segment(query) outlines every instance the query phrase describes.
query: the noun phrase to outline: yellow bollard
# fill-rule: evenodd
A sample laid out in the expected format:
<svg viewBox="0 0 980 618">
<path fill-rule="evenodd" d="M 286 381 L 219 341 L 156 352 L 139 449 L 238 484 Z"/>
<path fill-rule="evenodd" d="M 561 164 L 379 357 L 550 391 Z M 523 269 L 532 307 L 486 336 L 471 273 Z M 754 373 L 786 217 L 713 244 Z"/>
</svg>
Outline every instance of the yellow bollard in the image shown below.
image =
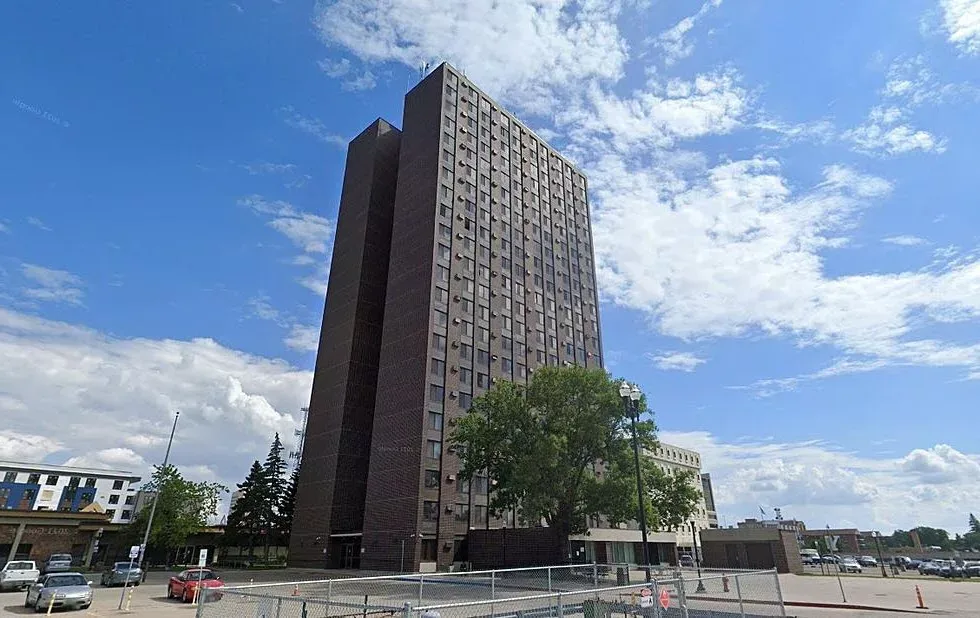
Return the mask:
<svg viewBox="0 0 980 618">
<path fill-rule="evenodd" d="M 47 610 L 46 614 L 50 616 L 52 612 L 55 599 L 55 596 L 56 595 L 52 594 Z"/>
<path fill-rule="evenodd" d="M 129 592 L 128 590 L 126 605 L 125 607 L 125 611 L 130 611 L 131 603 L 132 598 L 135 587 L 134 585 L 134 587 L 130 587 Z"/>
</svg>

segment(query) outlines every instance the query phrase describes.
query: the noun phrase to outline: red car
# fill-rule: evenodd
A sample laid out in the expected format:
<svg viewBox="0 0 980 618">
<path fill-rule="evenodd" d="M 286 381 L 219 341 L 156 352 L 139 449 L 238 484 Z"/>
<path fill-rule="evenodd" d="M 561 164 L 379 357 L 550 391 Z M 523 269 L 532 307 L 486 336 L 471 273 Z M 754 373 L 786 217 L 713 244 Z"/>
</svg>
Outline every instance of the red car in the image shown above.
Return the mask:
<svg viewBox="0 0 980 618">
<path fill-rule="evenodd" d="M 213 601 L 221 598 L 220 588 L 225 585 L 218 574 L 210 569 L 193 568 L 184 571 L 170 578 L 168 585 L 167 598 L 176 598 L 186 602 L 193 602 L 199 581 L 207 601 Z"/>
</svg>

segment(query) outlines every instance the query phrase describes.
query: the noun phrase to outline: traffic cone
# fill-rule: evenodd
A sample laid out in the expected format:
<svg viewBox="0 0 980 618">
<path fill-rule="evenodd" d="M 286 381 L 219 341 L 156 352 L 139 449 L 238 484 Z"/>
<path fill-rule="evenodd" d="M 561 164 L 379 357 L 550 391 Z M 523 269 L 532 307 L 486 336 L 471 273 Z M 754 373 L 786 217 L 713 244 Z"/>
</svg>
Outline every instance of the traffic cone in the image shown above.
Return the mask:
<svg viewBox="0 0 980 618">
<path fill-rule="evenodd" d="M 917 608 L 922 609 L 929 609 L 924 604 L 922 595 L 920 589 L 916 584 L 915 589 L 918 604 Z"/>
</svg>

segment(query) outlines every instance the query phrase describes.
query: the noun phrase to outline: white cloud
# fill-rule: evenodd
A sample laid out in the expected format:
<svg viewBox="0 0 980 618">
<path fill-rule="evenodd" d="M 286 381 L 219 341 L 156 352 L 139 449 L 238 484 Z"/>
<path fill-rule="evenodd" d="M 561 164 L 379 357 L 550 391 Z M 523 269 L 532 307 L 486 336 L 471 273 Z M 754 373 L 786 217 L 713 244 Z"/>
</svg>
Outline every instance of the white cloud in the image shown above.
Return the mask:
<svg viewBox="0 0 980 618">
<path fill-rule="evenodd" d="M 33 264 L 23 263 L 21 267 L 22 274 L 30 281 L 33 287 L 26 288 L 23 292 L 24 296 L 32 300 L 47 302 L 60 302 L 77 305 L 81 304 L 84 293 L 81 288 L 83 284 L 81 279 L 68 271 L 53 269 Z"/>
<path fill-rule="evenodd" d="M 0 233 L 10 233 L 10 229 L 1 221 L 0 222 Z"/>
<path fill-rule="evenodd" d="M 902 458 L 876 458 L 859 456 L 825 441 L 814 440 L 784 443 L 770 440 L 747 438 L 725 443 L 707 432 L 661 432 L 660 440 L 701 452 L 703 470 L 711 474 L 719 514 L 731 524 L 746 517 L 756 517 L 760 506 L 771 512 L 771 507 L 781 507 L 784 517 L 802 518 L 810 527 L 836 526 L 889 531 L 898 528 L 908 529 L 918 525 L 938 526 L 954 531 L 962 531 L 966 523 L 966 515 L 980 499 L 980 455 L 963 453 L 947 445 L 914 450 Z"/>
<path fill-rule="evenodd" d="M 295 350 L 305 352 L 316 352 L 318 347 L 319 337 L 319 328 L 312 326 L 305 326 L 297 324 L 292 324 L 289 334 L 285 340 L 286 345 Z"/>
<path fill-rule="evenodd" d="M 179 466 L 209 466 L 224 482 L 240 482 L 252 459 L 265 453 L 274 431 L 289 437 L 301 418 L 300 408 L 308 403 L 312 375 L 282 361 L 258 357 L 225 347 L 208 338 L 185 341 L 114 337 L 74 325 L 39 318 L 0 308 L 0 414 L 5 426 L 0 432 L 0 457 L 34 461 L 59 455 L 62 461 L 127 469 L 146 475 L 148 464 L 160 462 L 176 410 L 181 412 L 171 460 Z"/>
<path fill-rule="evenodd" d="M 259 163 L 243 164 L 239 166 L 251 175 L 272 174 L 281 174 L 294 172 L 296 168 L 296 164 L 286 164 L 266 162 L 257 162 Z"/>
<path fill-rule="evenodd" d="M 864 360 L 844 358 L 837 361 L 829 366 L 813 372 L 785 378 L 772 378 L 759 380 L 750 385 L 730 387 L 736 390 L 746 390 L 753 391 L 758 397 L 768 397 L 780 393 L 795 390 L 802 384 L 809 382 L 845 375 L 871 372 L 888 366 L 889 362 L 882 359 Z"/>
<path fill-rule="evenodd" d="M 239 204 L 247 206 L 257 213 L 269 216 L 269 226 L 284 235 L 295 245 L 308 254 L 327 254 L 331 243 L 334 230 L 334 222 L 324 217 L 299 210 L 288 203 L 283 201 L 268 201 L 260 196 L 251 196 L 240 200 Z"/>
<path fill-rule="evenodd" d="M 919 237 L 911 235 L 900 235 L 883 238 L 881 242 L 902 246 L 916 246 L 926 244 L 928 244 L 928 241 Z"/>
<path fill-rule="evenodd" d="M 940 0 L 939 4 L 943 12 L 944 26 L 948 34 L 948 40 L 966 54 L 980 54 L 980 0 Z"/>
<path fill-rule="evenodd" d="M 706 15 L 711 8 L 717 7 L 721 4 L 721 0 L 709 0 L 703 4 L 697 13 L 683 19 L 671 28 L 659 35 L 654 42 L 657 47 L 662 50 L 664 62 L 668 67 L 681 59 L 688 57 L 693 53 L 694 47 L 690 41 L 684 40 L 687 33 L 695 26 L 696 22 Z"/>
<path fill-rule="evenodd" d="M 346 80 L 342 82 L 342 90 L 358 92 L 373 89 L 376 85 L 376 78 L 372 72 L 366 70 L 358 76 L 351 79 Z"/>
<path fill-rule="evenodd" d="M 669 351 L 655 354 L 648 354 L 647 357 L 654 362 L 659 369 L 667 371 L 674 371 L 692 372 L 700 365 L 708 361 L 689 352 Z"/>
<path fill-rule="evenodd" d="M 330 131 L 318 118 L 305 116 L 296 111 L 292 106 L 283 106 L 279 111 L 284 117 L 284 122 L 290 126 L 313 136 L 325 143 L 344 148 L 347 146 L 347 139 Z"/>
<path fill-rule="evenodd" d="M 36 217 L 31 216 L 26 219 L 28 224 L 33 226 L 44 231 L 51 231 L 51 228 L 46 225 L 43 221 Z"/>
<path fill-rule="evenodd" d="M 918 130 L 903 122 L 904 112 L 896 107 L 875 107 L 870 113 L 865 124 L 845 132 L 842 137 L 852 142 L 858 152 L 874 155 L 895 155 L 904 154 L 918 150 L 925 152 L 943 153 L 946 149 L 946 140 L 938 138 L 925 130 Z"/>
<path fill-rule="evenodd" d="M 351 68 L 350 60 L 344 58 L 336 61 L 328 59 L 319 60 L 317 63 L 321 70 L 330 77 L 335 78 L 343 77 L 349 73 Z"/>
<path fill-rule="evenodd" d="M 322 39 L 330 46 L 339 46 L 366 62 L 396 61 L 414 69 L 424 61 L 446 60 L 463 70 L 480 85 L 505 101 L 519 102 L 527 108 L 548 109 L 553 102 L 551 91 L 592 79 L 609 80 L 622 76 L 628 48 L 616 27 L 620 3 L 616 0 L 587 0 L 583 2 L 568 0 L 507 0 L 493 3 L 480 0 L 463 0 L 448 3 L 438 0 L 406 0 L 398 2 L 381 2 L 377 0 L 339 0 L 320 5 L 315 21 Z"/>
</svg>

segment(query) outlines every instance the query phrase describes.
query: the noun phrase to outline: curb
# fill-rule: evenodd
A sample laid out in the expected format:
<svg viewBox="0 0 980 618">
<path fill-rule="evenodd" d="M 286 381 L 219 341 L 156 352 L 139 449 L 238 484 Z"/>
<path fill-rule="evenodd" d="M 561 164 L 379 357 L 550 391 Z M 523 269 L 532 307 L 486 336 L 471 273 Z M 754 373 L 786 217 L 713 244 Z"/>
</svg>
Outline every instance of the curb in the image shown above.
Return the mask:
<svg viewBox="0 0 980 618">
<path fill-rule="evenodd" d="M 904 609 L 876 606 L 839 603 L 807 602 L 786 600 L 783 604 L 787 607 L 801 607 L 831 609 L 842 609 L 872 611 L 901 613 L 916 614 L 926 614 L 931 612 L 914 609 Z"/>
</svg>

